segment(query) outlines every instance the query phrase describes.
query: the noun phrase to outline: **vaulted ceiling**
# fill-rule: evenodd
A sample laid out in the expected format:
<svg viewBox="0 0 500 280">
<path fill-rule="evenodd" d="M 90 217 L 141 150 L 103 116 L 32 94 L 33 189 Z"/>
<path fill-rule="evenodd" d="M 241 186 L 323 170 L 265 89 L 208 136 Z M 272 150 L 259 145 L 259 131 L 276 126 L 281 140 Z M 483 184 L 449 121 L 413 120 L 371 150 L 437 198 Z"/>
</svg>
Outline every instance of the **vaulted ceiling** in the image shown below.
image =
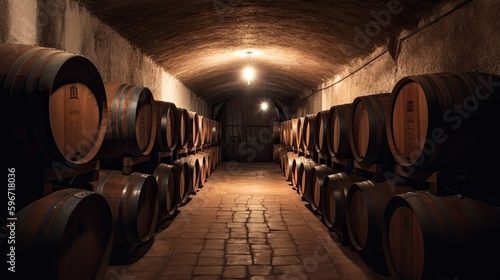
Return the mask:
<svg viewBox="0 0 500 280">
<path fill-rule="evenodd" d="M 286 104 L 298 101 L 327 79 L 332 78 L 355 58 L 370 54 L 377 46 L 385 46 L 390 38 L 396 38 L 401 30 L 414 28 L 421 19 L 432 15 L 438 4 L 450 1 L 416 0 L 263 0 L 78 0 L 95 15 L 182 82 L 196 94 L 214 105 L 245 92 L 268 96 Z M 242 76 L 242 69 L 250 63 L 256 71 L 256 78 L 248 85 Z"/>
</svg>

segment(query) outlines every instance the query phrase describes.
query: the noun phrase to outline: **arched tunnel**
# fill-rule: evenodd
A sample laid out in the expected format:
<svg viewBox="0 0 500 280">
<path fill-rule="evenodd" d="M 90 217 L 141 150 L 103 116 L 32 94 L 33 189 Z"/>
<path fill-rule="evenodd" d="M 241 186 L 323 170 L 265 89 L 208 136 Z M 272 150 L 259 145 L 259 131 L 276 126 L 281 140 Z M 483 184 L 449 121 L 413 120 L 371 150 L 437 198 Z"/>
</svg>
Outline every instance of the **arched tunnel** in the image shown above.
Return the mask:
<svg viewBox="0 0 500 280">
<path fill-rule="evenodd" d="M 309 279 L 378 280 L 401 279 L 499 279 L 500 192 L 495 185 L 500 151 L 496 129 L 500 99 L 500 2 L 496 0 L 189 0 L 0 0 L 0 86 L 4 111 L 4 161 L 8 165 L 0 241 L 7 279 L 150 280 Z"/>
</svg>

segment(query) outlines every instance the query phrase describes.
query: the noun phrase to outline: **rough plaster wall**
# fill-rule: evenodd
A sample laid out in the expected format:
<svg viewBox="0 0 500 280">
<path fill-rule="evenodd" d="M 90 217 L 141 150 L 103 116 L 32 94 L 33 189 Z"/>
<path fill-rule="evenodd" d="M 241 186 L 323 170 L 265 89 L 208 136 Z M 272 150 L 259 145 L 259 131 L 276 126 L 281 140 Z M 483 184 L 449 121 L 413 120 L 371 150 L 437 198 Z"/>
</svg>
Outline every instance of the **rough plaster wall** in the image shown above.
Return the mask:
<svg viewBox="0 0 500 280">
<path fill-rule="evenodd" d="M 194 111 L 206 117 L 212 117 L 212 109 L 209 104 L 194 94 L 179 81 L 145 56 L 113 30 L 98 20 L 83 7 L 71 0 L 55 0 L 51 1 L 39 0 L 9 0 L 0 2 L 0 36 L 1 42 L 29 44 L 51 47 L 86 56 L 96 65 L 104 82 L 111 81 L 136 84 L 147 87 L 151 90 L 156 100 L 162 100 L 174 103 L 179 107 Z"/>
<path fill-rule="evenodd" d="M 304 116 L 310 114 L 315 114 L 320 111 L 322 111 L 322 107 L 321 106 L 323 102 L 322 101 L 322 96 L 321 94 L 313 93 L 315 94 L 310 94 L 307 98 L 305 103 L 304 101 L 302 106 L 297 107 L 297 112 L 294 117 L 299 117 Z"/>
<path fill-rule="evenodd" d="M 37 9 L 32 0 L 26 1 L 7 0 L 6 2 L 2 2 L 2 19 L 5 13 L 6 18 L 0 21 L 0 29 L 6 34 L 2 37 L 2 41 L 11 43 L 32 44 L 36 42 L 37 27 L 36 20 Z"/>
<path fill-rule="evenodd" d="M 340 74 L 323 83 L 319 88 L 326 88 L 311 95 L 298 110 L 298 115 L 304 115 L 314 113 L 320 110 L 326 110 L 335 105 L 352 102 L 356 96 L 370 95 L 385 92 L 391 92 L 398 80 L 405 76 L 451 71 L 467 71 L 476 70 L 491 73 L 500 74 L 500 53 L 498 49 L 500 42 L 500 20 L 498 20 L 498 12 L 500 4 L 497 0 L 470 1 L 457 10 L 435 22 L 430 21 L 420 23 L 421 27 L 429 25 L 413 35 L 408 31 L 403 32 L 399 38 L 406 38 L 401 42 L 399 55 L 395 61 L 385 47 L 381 47 L 373 52 L 371 56 L 355 61 Z M 439 14 L 443 15 L 455 6 L 447 5 Z M 319 101 L 321 109 L 317 109 Z"/>
</svg>

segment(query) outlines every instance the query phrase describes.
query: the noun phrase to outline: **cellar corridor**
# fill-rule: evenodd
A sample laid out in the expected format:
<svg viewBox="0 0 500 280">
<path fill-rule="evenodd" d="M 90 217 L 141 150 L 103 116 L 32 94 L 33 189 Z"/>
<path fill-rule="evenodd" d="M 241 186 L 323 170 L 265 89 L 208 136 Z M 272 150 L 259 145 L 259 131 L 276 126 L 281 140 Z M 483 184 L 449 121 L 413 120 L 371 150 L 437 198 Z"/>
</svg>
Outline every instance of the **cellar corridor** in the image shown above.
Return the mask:
<svg viewBox="0 0 500 280">
<path fill-rule="evenodd" d="M 188 0 L 0 0 L 0 92 L 4 109 L 4 154 L 8 181 L 1 196 L 0 252 L 3 262 L 0 280 L 48 279 L 53 280 L 278 280 L 500 280 L 500 190 L 497 186 L 500 152 L 495 125 L 499 120 L 500 96 L 500 0 L 450 0 L 438 1 L 392 0 L 355 1 L 351 0 Z"/>
<path fill-rule="evenodd" d="M 167 226 L 157 231 L 152 242 L 132 263 L 125 265 L 116 264 L 108 266 L 105 279 L 110 280 L 122 279 L 161 280 L 210 279 L 353 279 L 390 279 L 375 272 L 367 266 L 355 251 L 346 246 L 342 246 L 308 207 L 308 203 L 302 200 L 290 182 L 286 180 L 278 163 L 240 163 L 222 162 L 195 195 L 190 195 L 190 201 L 178 208 L 178 213 Z"/>
</svg>

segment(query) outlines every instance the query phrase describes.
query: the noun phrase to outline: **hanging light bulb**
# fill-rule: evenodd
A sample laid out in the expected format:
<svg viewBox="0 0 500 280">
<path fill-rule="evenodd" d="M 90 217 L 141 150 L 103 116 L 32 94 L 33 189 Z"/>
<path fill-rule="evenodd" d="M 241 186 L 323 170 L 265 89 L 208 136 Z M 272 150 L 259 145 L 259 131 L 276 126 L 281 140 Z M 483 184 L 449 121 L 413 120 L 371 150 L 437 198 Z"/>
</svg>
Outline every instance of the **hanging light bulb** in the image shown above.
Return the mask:
<svg viewBox="0 0 500 280">
<path fill-rule="evenodd" d="M 250 66 L 250 57 L 252 53 L 253 52 L 249 51 L 247 52 L 248 56 L 248 65 L 243 71 L 243 77 L 247 80 L 247 84 L 249 85 L 253 79 L 255 75 L 255 72 L 253 68 L 251 67 Z"/>
<path fill-rule="evenodd" d="M 250 83 L 254 77 L 254 70 L 250 67 L 249 66 L 244 69 L 243 74 L 244 78 L 246 79 L 248 84 L 250 84 Z"/>
</svg>

